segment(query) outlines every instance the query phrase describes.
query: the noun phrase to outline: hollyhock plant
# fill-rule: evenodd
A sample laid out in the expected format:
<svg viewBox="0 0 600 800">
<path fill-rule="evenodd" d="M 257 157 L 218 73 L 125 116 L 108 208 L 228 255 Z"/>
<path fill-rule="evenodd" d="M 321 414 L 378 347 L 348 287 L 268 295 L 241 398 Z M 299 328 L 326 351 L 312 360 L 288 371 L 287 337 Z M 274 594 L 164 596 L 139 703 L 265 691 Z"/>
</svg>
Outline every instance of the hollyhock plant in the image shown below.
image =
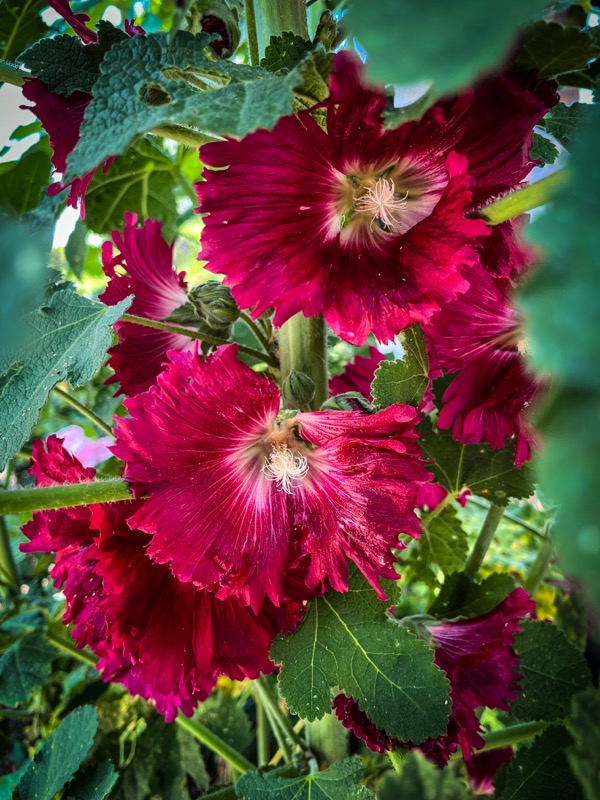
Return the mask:
<svg viewBox="0 0 600 800">
<path fill-rule="evenodd" d="M 354 344 L 363 344 L 371 330 L 380 341 L 390 341 L 399 330 L 415 322 L 425 322 L 448 301 L 469 287 L 464 273 L 477 262 L 476 244 L 488 231 L 486 224 L 464 215 L 493 197 L 511 190 L 524 180 L 535 163 L 529 158 L 534 126 L 556 101 L 552 84 L 527 76 L 504 74 L 486 80 L 457 97 L 439 101 L 418 121 L 410 121 L 393 130 L 384 130 L 382 113 L 387 102 L 384 92 L 362 84 L 360 64 L 349 52 L 338 53 L 334 58 L 329 97 L 324 103 L 328 122 L 324 131 L 308 110 L 281 119 L 272 131 L 260 130 L 241 139 L 204 144 L 200 157 L 207 167 L 197 188 L 201 212 L 205 214 L 201 257 L 212 271 L 223 274 L 241 308 L 253 307 L 255 316 L 273 305 L 277 326 L 299 311 L 310 317 L 322 313 L 335 333 Z"/>
<path fill-rule="evenodd" d="M 335 395 L 350 392 L 357 392 L 372 401 L 371 386 L 375 371 L 385 356 L 374 347 L 369 347 L 369 356 L 356 355 L 346 366 L 342 374 L 331 377 L 329 384 L 329 391 L 331 395 Z"/>
<path fill-rule="evenodd" d="M 127 519 L 143 505 L 143 501 L 129 501 L 34 513 L 33 520 L 22 528 L 29 541 L 20 548 L 25 552 L 54 552 L 57 560 L 51 575 L 56 585 L 63 587 L 67 606 L 65 622 L 74 624 L 73 635 L 78 647 L 87 646 L 101 658 L 98 664 L 105 680 L 119 680 L 131 691 L 155 702 L 158 710 L 172 720 L 180 709 L 189 717 L 198 702 L 206 698 L 220 673 L 237 680 L 273 671 L 267 653 L 274 634 L 294 628 L 302 613 L 302 604 L 287 598 L 276 608 L 267 600 L 256 615 L 233 598 L 221 602 L 206 591 L 178 581 L 165 566 L 153 563 L 146 553 L 150 536 L 130 527 Z M 54 435 L 45 444 L 39 440 L 34 443 L 32 471 L 41 486 L 94 480 L 95 470 L 85 469 L 77 459 L 68 453 Z M 291 577 L 287 585 L 294 588 Z"/>
<path fill-rule="evenodd" d="M 379 578 L 396 578 L 393 553 L 400 531 L 418 538 L 420 528 L 413 510 L 418 487 L 429 478 L 421 463 L 415 428 L 419 414 L 413 407 L 396 405 L 375 414 L 335 411 L 279 414 L 280 396 L 277 386 L 238 361 L 236 345 L 223 346 L 204 361 L 195 350 L 169 354 L 172 362 L 158 378 L 158 386 L 125 402 L 132 419 L 118 419 L 115 454 L 126 462 L 125 475 L 139 496 L 150 496 L 130 520 L 132 525 L 152 535 L 148 554 L 159 563 L 168 563 L 175 577 L 214 591 L 221 598 L 236 596 L 257 611 L 266 596 L 278 605 L 282 596 L 282 579 L 285 565 L 306 564 L 305 583 L 312 590 L 331 587 L 339 591 L 347 590 L 348 560 L 353 561 L 382 596 Z"/>
<path fill-rule="evenodd" d="M 134 297 L 129 313 L 153 320 L 163 320 L 188 302 L 185 272 L 177 272 L 173 265 L 173 245 L 167 244 L 162 235 L 162 223 L 157 220 L 147 220 L 141 225 L 137 225 L 137 215 L 126 213 L 123 233 L 115 231 L 111 234 L 116 252 L 110 242 L 105 242 L 102 248 L 103 269 L 110 281 L 99 299 L 107 305 L 114 305 L 130 295 Z M 194 341 L 189 337 L 121 321 L 114 326 L 120 342 L 109 350 L 109 363 L 116 373 L 106 383 L 119 382 L 122 393 L 132 395 L 145 391 L 154 383 L 163 366 L 168 350 L 180 351 L 190 347 Z"/>
<path fill-rule="evenodd" d="M 384 752 L 399 747 L 418 747 L 428 759 L 439 766 L 444 766 L 460 746 L 466 763 L 471 758 L 473 751 L 483 746 L 482 731 L 476 710 L 482 707 L 507 711 L 519 694 L 519 660 L 512 647 L 515 635 L 520 632 L 520 621 L 528 617 L 536 606 L 524 589 L 516 588 L 492 611 L 471 619 L 427 625 L 427 629 L 436 646 L 435 663 L 446 673 L 451 685 L 452 709 L 446 734 L 416 745 L 394 739 L 375 727 L 356 701 L 343 695 L 337 695 L 333 705 L 334 711 L 343 724 L 375 752 Z"/>
<path fill-rule="evenodd" d="M 516 439 L 515 463 L 519 466 L 530 458 L 536 439 L 528 419 L 528 410 L 541 390 L 541 381 L 529 372 L 523 357 L 523 321 L 512 301 L 512 285 L 508 280 L 495 277 L 479 267 L 470 273 L 471 286 L 467 292 L 446 305 L 425 329 L 432 374 L 456 374 L 442 397 L 442 404 L 437 424 L 442 428 L 451 428 L 454 438 L 463 443 L 488 442 L 493 449 L 501 449 L 512 436 Z"/>
</svg>

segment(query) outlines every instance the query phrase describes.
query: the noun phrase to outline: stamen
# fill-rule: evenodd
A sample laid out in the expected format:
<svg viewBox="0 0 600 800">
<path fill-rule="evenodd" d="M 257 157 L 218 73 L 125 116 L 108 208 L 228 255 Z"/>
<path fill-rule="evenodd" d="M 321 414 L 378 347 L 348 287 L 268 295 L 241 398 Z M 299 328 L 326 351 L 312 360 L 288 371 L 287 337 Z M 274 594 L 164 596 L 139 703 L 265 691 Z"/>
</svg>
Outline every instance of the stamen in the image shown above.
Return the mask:
<svg viewBox="0 0 600 800">
<path fill-rule="evenodd" d="M 307 475 L 309 468 L 308 462 L 306 457 L 300 453 L 294 452 L 284 445 L 277 447 L 274 446 L 270 455 L 265 458 L 265 463 L 262 470 L 268 480 L 275 481 L 277 488 L 288 494 L 292 493 L 298 482 L 302 481 Z"/>
<path fill-rule="evenodd" d="M 394 214 L 405 209 L 408 192 L 402 197 L 397 197 L 393 180 L 384 178 L 379 178 L 373 187 L 368 188 L 364 194 L 356 200 L 356 210 L 366 213 L 372 217 L 370 229 L 377 219 L 387 228 L 392 231 L 398 228 L 398 221 Z"/>
</svg>

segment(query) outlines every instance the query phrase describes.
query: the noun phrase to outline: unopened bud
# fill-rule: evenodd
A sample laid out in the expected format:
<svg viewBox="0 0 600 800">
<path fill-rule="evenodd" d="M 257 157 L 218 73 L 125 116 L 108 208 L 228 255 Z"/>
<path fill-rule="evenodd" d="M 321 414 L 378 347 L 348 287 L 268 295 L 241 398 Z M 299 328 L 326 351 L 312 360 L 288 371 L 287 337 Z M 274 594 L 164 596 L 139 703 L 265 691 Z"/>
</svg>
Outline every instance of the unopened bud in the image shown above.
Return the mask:
<svg viewBox="0 0 600 800">
<path fill-rule="evenodd" d="M 191 4 L 187 17 L 188 29 L 193 33 L 203 32 L 216 35 L 209 47 L 221 58 L 226 58 L 232 55 L 238 47 L 240 40 L 240 34 L 237 11 L 230 9 L 225 0 L 196 0 Z"/>
<path fill-rule="evenodd" d="M 283 398 L 286 405 L 293 408 L 302 408 L 309 405 L 313 399 L 315 394 L 315 385 L 311 378 L 306 374 L 292 369 L 283 383 L 282 390 Z"/>
<path fill-rule="evenodd" d="M 361 411 L 367 413 L 374 413 L 375 408 L 364 396 L 357 392 L 352 391 L 333 396 L 324 402 L 321 407 L 321 410 L 333 410 L 356 411 Z"/>
<path fill-rule="evenodd" d="M 331 11 L 324 11 L 321 15 L 313 41 L 313 45 L 322 44 L 326 51 L 332 50 L 338 34 L 338 28 L 337 23 Z"/>
<path fill-rule="evenodd" d="M 240 311 L 228 287 L 216 281 L 207 281 L 189 292 L 188 297 L 195 308 L 198 316 L 207 327 L 215 331 L 228 329 L 239 317 Z"/>
</svg>

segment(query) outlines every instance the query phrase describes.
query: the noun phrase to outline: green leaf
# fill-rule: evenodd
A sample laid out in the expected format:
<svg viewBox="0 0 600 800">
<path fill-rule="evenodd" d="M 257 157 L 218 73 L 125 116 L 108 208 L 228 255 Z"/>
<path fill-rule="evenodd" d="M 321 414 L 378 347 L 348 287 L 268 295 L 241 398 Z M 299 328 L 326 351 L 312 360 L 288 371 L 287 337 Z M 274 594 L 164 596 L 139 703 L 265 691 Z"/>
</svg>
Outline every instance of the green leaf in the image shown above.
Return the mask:
<svg viewBox="0 0 600 800">
<path fill-rule="evenodd" d="M 42 194 L 50 181 L 51 164 L 49 150 L 44 139 L 43 143 L 32 146 L 18 161 L 13 161 L 0 164 L 0 179 L 2 186 L 2 192 L 0 196 L 0 207 L 13 214 L 19 216 L 37 207 L 41 202 Z"/>
<path fill-rule="evenodd" d="M 376 371 L 372 385 L 372 394 L 375 405 L 380 408 L 385 408 L 395 403 L 412 405 L 417 407 L 421 404 L 423 396 L 429 382 L 427 353 L 422 328 L 418 325 L 413 325 L 401 334 L 401 343 L 405 352 L 403 360 L 393 361 L 382 361 Z"/>
<path fill-rule="evenodd" d="M 349 592 L 342 594 L 331 592 L 313 601 L 299 628 L 287 638 L 279 637 L 272 646 L 271 656 L 275 663 L 282 665 L 278 680 L 280 691 L 292 712 L 310 720 L 320 718 L 330 710 L 334 696 L 342 692 L 354 698 L 377 727 L 402 740 L 418 742 L 444 733 L 450 708 L 448 701 L 448 682 L 443 673 L 433 663 L 433 651 L 421 640 L 386 616 L 386 604 L 379 602 L 373 590 L 355 571 L 350 578 Z"/>
<path fill-rule="evenodd" d="M 233 697 L 220 692 L 214 692 L 205 702 L 200 705 L 198 712 L 199 719 L 210 729 L 238 751 L 244 751 L 252 742 L 249 719 L 237 700 Z"/>
<path fill-rule="evenodd" d="M 584 800 L 581 790 L 567 762 L 564 750 L 572 741 L 570 736 L 564 728 L 555 726 L 548 729 L 533 741 L 530 747 L 521 747 L 507 768 L 505 784 L 498 796 L 498 800 L 532 800 L 537 797 L 547 800 Z"/>
<path fill-rule="evenodd" d="M 514 581 L 511 576 L 505 573 L 493 573 L 485 578 L 480 584 L 475 582 L 463 573 L 454 573 L 446 577 L 439 594 L 428 610 L 428 614 L 441 619 L 447 619 L 468 618 L 487 613 L 500 604 L 514 587 Z"/>
<path fill-rule="evenodd" d="M 520 25 L 545 8 L 545 0 L 489 0 L 485 3 L 475 0 L 463 0 L 459 5 L 442 0 L 432 0 L 425 4 L 416 0 L 382 0 L 375 4 L 370 0 L 353 0 L 346 22 L 351 32 L 368 51 L 368 74 L 371 79 L 379 82 L 404 84 L 427 80 L 433 81 L 436 89 L 443 92 L 456 89 L 472 82 L 477 75 L 498 66 L 511 47 Z"/>
<path fill-rule="evenodd" d="M 52 800 L 53 796 L 61 789 L 76 771 L 92 747 L 93 741 L 98 725 L 96 709 L 91 706 L 80 706 L 63 719 L 60 725 L 48 738 L 19 782 L 17 789 L 18 795 L 25 800 Z"/>
<path fill-rule="evenodd" d="M 541 162 L 540 166 L 548 164 L 553 164 L 559 156 L 559 152 L 555 144 L 548 138 L 534 131 L 533 145 L 529 154 L 530 158 Z"/>
<path fill-rule="evenodd" d="M 565 27 L 554 22 L 538 21 L 525 32 L 522 48 L 514 63 L 525 72 L 536 70 L 542 78 L 554 78 L 562 74 L 586 69 L 590 61 L 597 55 L 595 43 L 588 33 L 575 27 Z"/>
<path fill-rule="evenodd" d="M 25 634 L 14 642 L 3 654 L 0 658 L 0 703 L 9 706 L 26 703 L 30 698 L 32 692 L 44 685 L 50 678 L 52 661 L 56 656 L 56 652 L 49 644 L 43 631 L 39 630 Z"/>
<path fill-rule="evenodd" d="M 501 450 L 492 450 L 488 444 L 465 445 L 455 441 L 449 430 L 433 430 L 431 421 L 426 417 L 419 427 L 421 435 L 420 443 L 424 458 L 431 459 L 426 466 L 434 473 L 436 481 L 450 492 L 458 495 L 466 488 L 500 506 L 506 506 L 511 498 L 525 498 L 534 493 L 532 464 L 525 464 L 518 470 L 514 465 L 515 444 L 510 444 Z"/>
<path fill-rule="evenodd" d="M 78 219 L 72 232 L 70 235 L 65 247 L 65 257 L 70 267 L 77 278 L 81 279 L 85 262 L 87 251 L 87 230 L 85 225 L 81 219 Z"/>
<path fill-rule="evenodd" d="M 520 660 L 519 673 L 523 676 L 520 684 L 521 692 L 517 700 L 511 706 L 511 718 L 524 721 L 555 721 L 565 716 L 569 709 L 572 696 L 590 685 L 591 676 L 585 660 L 582 655 L 560 630 L 553 625 L 543 622 L 529 622 L 523 624 L 523 631 L 515 637 L 514 648 Z"/>
<path fill-rule="evenodd" d="M 306 40 L 290 31 L 285 31 L 279 36 L 271 36 L 270 44 L 265 49 L 265 54 L 260 63 L 262 67 L 273 73 L 280 74 L 285 74 L 292 70 L 306 55 L 312 51 L 313 47 L 312 43 Z"/>
<path fill-rule="evenodd" d="M 114 306 L 109 307 L 76 294 L 71 287 L 54 292 L 48 303 L 29 315 L 26 320 L 32 331 L 28 341 L 21 349 L 0 356 L 0 466 L 22 446 L 36 422 L 50 391 L 58 382 L 68 380 L 73 388 L 91 380 L 103 362 L 106 351 L 112 342 L 112 326 L 127 309 L 131 302 L 129 298 Z"/>
<path fill-rule="evenodd" d="M 250 67 L 226 61 L 215 61 L 206 57 L 204 50 L 209 38 L 202 34 L 196 36 L 179 30 L 171 43 L 167 34 L 152 34 L 130 38 L 114 45 L 109 56 L 101 63 L 101 74 L 94 86 L 94 98 L 86 109 L 78 143 L 69 158 L 66 180 L 88 173 L 111 155 L 123 153 L 139 135 L 163 124 L 185 123 L 212 134 L 242 136 L 261 127 L 271 128 L 281 116 L 292 111 L 293 88 L 303 81 L 296 69 L 281 78 L 260 67 Z"/>
<path fill-rule="evenodd" d="M 115 784 L 119 776 L 118 776 L 111 761 L 107 761 L 103 763 L 80 772 L 70 783 L 66 791 L 66 800 L 99 800 L 103 800 L 108 796 Z"/>
<path fill-rule="evenodd" d="M 586 800 L 596 800 L 600 795 L 600 694 L 597 688 L 592 687 L 576 696 L 573 701 L 571 714 L 567 720 L 566 725 L 574 740 L 573 744 L 567 748 L 567 758 L 581 785 Z"/>
<path fill-rule="evenodd" d="M 581 103 L 577 103 L 567 106 L 561 103 L 551 110 L 548 115 L 544 118 L 543 123 L 545 130 L 552 135 L 566 148 L 570 149 L 573 142 L 573 138 L 577 133 L 588 114 L 590 110 L 589 106 Z"/>
<path fill-rule="evenodd" d="M 117 158 L 106 173 L 98 169 L 86 193 L 86 226 L 95 233 L 107 233 L 123 227 L 124 211 L 134 211 L 144 218 L 157 218 L 162 220 L 166 237 L 171 238 L 176 234 L 177 206 L 175 192 L 178 167 L 158 146 L 143 138 L 122 155 Z"/>
<path fill-rule="evenodd" d="M 235 786 L 236 796 L 242 800 L 368 800 L 375 797 L 368 788 L 359 783 L 364 773 L 364 767 L 358 758 L 337 762 L 324 771 L 296 778 L 284 778 L 272 777 L 268 773 L 248 772 L 241 777 Z"/>
<path fill-rule="evenodd" d="M 421 538 L 409 543 L 406 551 L 401 552 L 401 562 L 408 562 L 416 577 L 424 581 L 430 586 L 437 586 L 439 582 L 437 577 L 438 567 L 445 575 L 463 570 L 468 553 L 468 537 L 453 507 L 449 507 L 442 514 L 435 517 L 423 526 L 423 532 Z"/>
<path fill-rule="evenodd" d="M 52 93 L 68 96 L 77 91 L 92 93 L 93 86 L 99 75 L 100 64 L 106 52 L 115 43 L 127 38 L 126 33 L 103 20 L 98 25 L 99 44 L 84 44 L 77 36 L 67 35 L 43 39 L 22 53 L 19 59 L 31 72 L 33 76 L 41 80 Z"/>
<path fill-rule="evenodd" d="M 472 796 L 463 780 L 455 776 L 451 769 L 439 769 L 429 762 L 417 751 L 412 751 L 407 754 L 402 761 L 400 773 L 387 772 L 376 796 L 381 800 L 469 800 Z"/>
<path fill-rule="evenodd" d="M 47 0 L 4 0 L 0 5 L 0 58 L 11 62 L 30 44 L 48 33 L 49 29 L 42 20 L 40 14 L 47 5 Z"/>
</svg>

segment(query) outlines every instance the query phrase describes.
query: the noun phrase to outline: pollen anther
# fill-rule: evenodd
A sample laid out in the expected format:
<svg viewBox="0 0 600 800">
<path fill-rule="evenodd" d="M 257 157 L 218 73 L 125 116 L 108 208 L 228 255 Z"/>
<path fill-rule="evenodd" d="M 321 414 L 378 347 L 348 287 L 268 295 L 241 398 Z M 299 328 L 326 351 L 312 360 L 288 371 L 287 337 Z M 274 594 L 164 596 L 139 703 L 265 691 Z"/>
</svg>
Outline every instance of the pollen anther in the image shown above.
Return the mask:
<svg viewBox="0 0 600 800">
<path fill-rule="evenodd" d="M 373 187 L 368 188 L 365 193 L 356 200 L 355 206 L 358 211 L 366 213 L 371 216 L 371 230 L 374 221 L 379 220 L 387 229 L 394 231 L 398 226 L 398 221 L 395 215 L 405 209 L 408 192 L 401 198 L 396 193 L 395 185 L 393 179 L 379 178 Z"/>
<path fill-rule="evenodd" d="M 267 479 L 275 481 L 277 488 L 288 494 L 292 493 L 297 484 L 305 478 L 309 469 L 307 458 L 299 452 L 294 452 L 286 446 L 274 446 L 269 456 L 265 457 L 265 463 L 262 470 Z"/>
</svg>

